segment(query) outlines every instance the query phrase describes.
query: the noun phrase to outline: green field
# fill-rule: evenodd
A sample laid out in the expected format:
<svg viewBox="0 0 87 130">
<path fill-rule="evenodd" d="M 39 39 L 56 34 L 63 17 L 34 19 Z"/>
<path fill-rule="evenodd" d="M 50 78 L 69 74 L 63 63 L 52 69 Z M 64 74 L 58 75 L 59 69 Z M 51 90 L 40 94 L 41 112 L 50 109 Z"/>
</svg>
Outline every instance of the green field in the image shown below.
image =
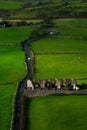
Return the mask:
<svg viewBox="0 0 87 130">
<path fill-rule="evenodd" d="M 35 29 L 36 33 L 40 32 L 34 36 L 35 39 L 38 34 L 39 35 L 38 39 L 42 33 L 46 31 L 49 37 L 31 43 L 31 47 L 29 44 L 29 52 L 31 56 L 33 72 L 33 79 L 38 81 L 42 79 L 64 79 L 87 78 L 87 17 L 87 0 L 71 0 L 73 1 L 65 0 L 43 0 L 45 1 L 37 0 L 0 0 L 0 21 L 5 20 L 12 23 L 12 27 L 7 28 L 7 27 L 4 28 L 0 27 L 0 130 L 10 130 L 11 121 L 13 109 L 14 109 L 13 100 L 17 90 L 18 84 L 22 81 L 25 76 L 27 72 L 26 57 L 25 53 L 22 49 L 21 42 L 30 38 L 30 35 L 32 38 L 31 32 Z M 26 125 L 26 130 L 87 130 L 87 104 L 86 106 L 87 99 L 87 95 L 80 96 L 75 95 L 65 96 L 52 95 L 50 96 L 42 97 L 28 98 L 27 106 L 22 106 L 26 112 L 26 115 L 22 115 L 24 119 L 23 126 Z M 81 87 L 87 89 L 87 79 L 84 80 L 76 80 L 77 84 Z M 42 22 L 43 19 L 46 18 L 50 20 L 50 15 L 53 20 L 53 26 L 43 27 L 50 23 L 48 20 L 47 23 Z M 22 21 L 29 23 L 34 23 L 29 26 L 29 24 L 23 26 L 17 24 Z M 50 32 L 54 32 L 55 34 L 54 36 L 50 36 Z M 11 46 L 11 44 L 16 44 L 19 46 Z M 32 25 L 35 23 L 37 25 Z M 56 52 L 59 54 L 54 54 Z M 9 46 L 5 44 L 9 44 Z"/>
<path fill-rule="evenodd" d="M 16 85 L 14 84 L 10 85 L 0 85 L 0 130 L 9 130 L 10 128 L 11 121 L 12 111 L 13 108 L 12 107 L 14 94 L 16 90 Z"/>
<path fill-rule="evenodd" d="M 87 63 L 86 61 L 87 57 L 87 54 L 75 54 L 76 53 L 80 53 L 85 52 L 87 53 L 87 40 L 83 40 L 69 39 L 64 39 L 53 37 L 52 38 L 48 38 L 42 39 L 38 41 L 31 43 L 31 45 L 32 51 L 38 53 L 37 55 L 36 53 L 35 56 L 35 63 L 34 67 L 35 71 L 34 71 L 35 73 L 34 78 L 37 79 L 44 79 L 59 78 L 57 79 L 64 78 L 87 78 L 87 71 L 86 67 Z M 50 52 L 49 53 L 55 52 L 62 53 L 66 53 L 64 54 L 43 54 Z M 38 54 L 41 52 L 42 54 L 43 55 Z M 71 53 L 72 53 L 74 54 L 70 54 Z"/>
<path fill-rule="evenodd" d="M 55 18 L 68 18 L 73 17 L 71 18 L 80 17 L 78 18 L 84 17 L 85 19 L 87 10 L 87 5 L 86 1 L 82 2 L 81 1 L 81 0 L 74 1 L 66 3 L 62 1 L 58 0 L 56 0 L 54 1 L 50 1 L 44 5 L 45 4 L 42 4 L 38 6 L 32 6 L 30 7 L 32 8 L 28 7 L 24 9 L 19 10 L 17 14 L 15 11 L 14 15 L 12 14 L 9 15 L 11 16 L 7 16 L 12 19 L 13 18 L 25 18 L 29 19 L 38 18 L 43 18 L 45 16 L 51 16 Z M 32 3 L 36 4 L 37 2 L 38 1 L 33 1 Z M 54 2 L 56 1 L 56 3 Z"/>
<path fill-rule="evenodd" d="M 33 29 L 32 27 L 15 27 L 11 28 L 0 28 L 0 41 L 1 45 L 3 42 L 4 44 L 7 43 L 19 43 L 24 40 L 25 40 L 29 37 L 31 32 Z"/>
<path fill-rule="evenodd" d="M 18 2 L 8 1 L 4 1 L 2 2 L 1 0 L 0 5 L 0 9 L 16 9 L 22 7 L 22 5 L 25 3 L 23 2 Z"/>
<path fill-rule="evenodd" d="M 52 2 L 60 2 L 62 0 L 54 0 L 50 1 L 48 0 L 44 0 L 43 3 L 48 2 L 48 1 L 50 2 L 54 1 Z M 32 4 L 38 4 L 36 3 L 40 2 L 40 0 L 31 0 Z M 42 2 L 43 1 L 41 1 L 41 2 Z"/>
<path fill-rule="evenodd" d="M 74 19 L 70 19 L 66 18 L 68 19 L 58 19 L 53 22 L 55 23 L 57 27 L 54 27 L 53 30 L 54 31 L 58 33 L 58 36 L 67 36 L 80 37 L 87 38 L 87 18 L 84 19 L 83 17 L 83 19 L 79 18 L 78 19 L 72 18 Z"/>
<path fill-rule="evenodd" d="M 34 52 L 87 52 L 87 40 L 80 40 L 70 39 L 66 39 L 52 38 L 47 38 L 45 39 L 44 39 L 31 43 L 31 46 Z"/>
<path fill-rule="evenodd" d="M 87 28 L 73 27 L 61 27 L 57 28 L 54 28 L 53 31 L 58 33 L 58 36 L 67 36 L 75 37 L 79 38 L 77 37 L 87 38 Z"/>
<path fill-rule="evenodd" d="M 75 27 L 77 26 L 78 27 L 84 28 L 82 27 L 86 28 L 85 27 L 87 28 L 87 19 L 85 18 L 69 18 L 65 19 L 63 18 L 61 19 L 62 18 L 54 20 L 54 23 L 58 26 L 63 26 L 72 27 L 70 26 Z M 84 23 L 84 24 L 83 25 L 83 23 Z"/>
<path fill-rule="evenodd" d="M 57 79 L 63 78 L 61 79 L 66 78 L 85 78 L 83 77 L 87 78 L 87 55 L 79 54 L 63 54 L 53 55 L 49 55 L 43 54 L 45 55 L 35 55 L 35 64 L 36 72 L 34 78 L 37 79 L 44 79 L 59 78 Z"/>
<path fill-rule="evenodd" d="M 86 102 L 87 100 L 87 96 L 77 96 L 73 95 L 75 96 L 56 96 L 38 97 L 29 99 L 28 108 L 28 117 L 27 126 L 27 130 L 87 130 L 87 115 L 86 117 L 87 111 L 87 106 Z"/>
<path fill-rule="evenodd" d="M 77 80 L 77 84 L 79 85 L 86 84 L 87 86 L 87 79 L 83 80 Z"/>
<path fill-rule="evenodd" d="M 12 82 L 16 81 L 16 82 L 22 79 L 26 73 L 26 68 L 24 62 L 25 59 L 24 52 L 22 52 L 21 48 L 18 46 L 13 47 L 15 46 L 5 46 L 7 47 L 1 46 L 0 49 L 0 82 Z"/>
</svg>

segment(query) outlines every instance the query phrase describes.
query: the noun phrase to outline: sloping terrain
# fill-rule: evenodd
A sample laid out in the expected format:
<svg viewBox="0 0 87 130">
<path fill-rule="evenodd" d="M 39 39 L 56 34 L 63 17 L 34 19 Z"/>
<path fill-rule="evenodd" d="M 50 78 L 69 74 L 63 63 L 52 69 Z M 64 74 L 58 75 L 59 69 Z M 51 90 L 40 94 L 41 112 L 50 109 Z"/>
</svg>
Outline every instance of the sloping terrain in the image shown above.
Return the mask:
<svg viewBox="0 0 87 130">
<path fill-rule="evenodd" d="M 59 1 L 51 1 L 44 3 L 45 2 L 40 2 L 37 4 L 34 3 L 34 1 L 31 3 L 32 2 L 24 4 L 22 7 L 16 9 L 10 9 L 10 6 L 8 10 L 8 4 L 7 6 L 7 10 L 5 7 L 5 10 L 3 5 L 2 7 L 4 8 L 0 10 L 0 16 L 5 19 L 34 19 L 43 18 L 48 15 L 55 18 L 66 17 L 87 17 L 87 2 L 82 0 L 72 1 L 73 0 L 69 1 L 61 1 L 57 0 Z M 14 6 L 12 7 L 14 8 Z"/>
</svg>

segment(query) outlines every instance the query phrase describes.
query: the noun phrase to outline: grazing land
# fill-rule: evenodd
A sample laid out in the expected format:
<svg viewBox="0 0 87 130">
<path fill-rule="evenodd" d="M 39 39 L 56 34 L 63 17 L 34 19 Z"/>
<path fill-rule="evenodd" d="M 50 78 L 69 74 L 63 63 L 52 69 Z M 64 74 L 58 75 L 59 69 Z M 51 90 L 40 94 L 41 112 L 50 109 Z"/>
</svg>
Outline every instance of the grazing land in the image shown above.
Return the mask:
<svg viewBox="0 0 87 130">
<path fill-rule="evenodd" d="M 87 28 L 83 28 L 75 27 L 71 28 L 73 27 L 67 27 L 69 28 L 65 27 L 60 27 L 58 28 L 57 28 L 53 31 L 58 32 L 59 32 L 58 36 L 70 36 L 78 38 L 77 37 L 87 38 Z"/>
<path fill-rule="evenodd" d="M 87 38 L 87 19 L 85 18 L 80 19 L 82 18 L 75 19 L 77 18 L 72 18 L 74 19 L 58 19 L 53 22 L 56 24 L 56 28 L 55 26 L 53 30 L 54 31 L 58 33 L 58 36 L 69 36 L 78 37 Z"/>
<path fill-rule="evenodd" d="M 87 55 L 79 54 L 59 54 L 57 55 L 36 55 L 35 58 L 35 66 L 36 68 L 35 79 L 49 79 L 54 78 L 52 79 L 59 78 L 57 79 L 66 78 L 87 78 Z"/>
<path fill-rule="evenodd" d="M 16 82 L 22 79 L 26 73 L 26 68 L 24 62 L 25 59 L 24 52 L 22 52 L 21 48 L 18 46 L 1 46 L 0 49 L 0 80 L 1 84 L 3 82 Z"/>
<path fill-rule="evenodd" d="M 31 46 L 34 52 L 74 52 L 72 53 L 77 52 L 87 52 L 87 40 L 82 40 L 68 39 L 64 39 L 58 38 L 52 37 L 54 38 L 48 38 L 42 39 L 38 41 L 32 43 Z"/>
<path fill-rule="evenodd" d="M 87 100 L 87 96 L 77 96 L 73 95 L 75 96 L 50 96 L 44 97 L 30 98 L 28 104 L 28 117 L 27 126 L 27 130 L 86 130 L 87 128 L 87 115 L 86 117 L 87 111 L 87 106 L 86 102 Z"/>
<path fill-rule="evenodd" d="M 14 94 L 16 90 L 17 86 L 16 84 L 13 84 L 9 85 L 0 85 L 0 130 L 9 130 L 10 128 L 11 119 L 12 113 L 12 108 L 13 110 L 12 106 Z M 1 74 L 0 76 L 1 78 Z"/>
<path fill-rule="evenodd" d="M 10 28 L 0 28 L 0 41 L 1 45 L 3 42 L 4 44 L 11 43 L 17 43 L 18 44 L 22 41 L 26 39 L 30 36 L 30 34 L 33 29 L 34 28 L 28 27 L 14 27 Z"/>
<path fill-rule="evenodd" d="M 0 9 L 16 9 L 22 7 L 24 4 L 24 2 L 19 2 L 7 1 L 2 1 L 4 2 L 0 2 Z"/>
<path fill-rule="evenodd" d="M 38 41 L 32 43 L 31 46 L 32 49 L 34 53 L 38 53 L 36 54 L 35 55 L 35 73 L 34 78 L 37 79 L 44 79 L 59 78 L 57 79 L 64 78 L 87 78 L 87 71 L 86 67 L 87 63 L 86 61 L 87 57 L 87 54 L 84 54 L 85 53 L 87 53 L 87 40 L 68 39 L 63 39 L 59 38 L 53 37 L 52 38 L 48 38 L 42 39 Z M 55 52 L 60 53 L 62 54 L 54 54 Z M 83 53 L 83 54 L 76 54 L 78 53 Z M 40 54 L 41 52 L 41 56 Z M 71 53 L 73 54 L 70 54 Z"/>
<path fill-rule="evenodd" d="M 22 18 L 20 19 L 24 18 L 31 19 L 35 18 L 33 19 L 38 18 L 43 18 L 45 16 L 51 16 L 55 18 L 59 18 L 63 17 L 61 18 L 77 17 L 87 17 L 87 2 L 85 1 L 78 0 L 76 1 L 65 2 L 56 0 L 56 2 L 52 1 L 48 1 L 50 2 L 44 4 L 44 3 L 43 1 L 41 5 L 38 1 L 38 3 L 36 6 L 28 6 L 25 8 L 18 11 L 18 13 L 14 12 L 14 16 L 13 13 L 8 16 L 8 18 Z M 35 0 L 34 4 L 36 4 L 37 3 Z"/>
<path fill-rule="evenodd" d="M 0 0 L 0 21 L 5 20 L 12 23 L 12 27 L 4 27 L 2 24 L 0 27 L 0 130 L 10 130 L 10 124 L 12 112 L 12 103 L 14 96 L 15 91 L 16 92 L 17 88 L 17 84 L 25 77 L 26 73 L 26 68 L 27 66 L 29 71 L 31 67 L 30 67 L 29 63 L 32 59 L 32 65 L 34 69 L 34 74 L 33 78 L 38 80 L 39 79 L 60 79 L 83 78 L 83 79 L 87 78 L 87 4 L 86 0 L 72 0 L 68 1 L 62 0 L 46 0 L 42 1 L 38 0 L 30 0 L 32 1 L 25 0 L 21 0 L 25 2 L 22 2 L 18 0 L 13 0 L 9 1 Z M 87 130 L 87 107 L 86 103 L 87 99 L 87 96 L 58 96 L 53 96 L 42 97 L 30 98 L 28 100 L 28 106 L 26 106 L 27 112 L 27 120 L 26 124 L 22 124 L 27 126 L 27 130 Z M 21 47 L 21 42 L 30 38 L 36 39 L 42 37 L 49 35 L 49 37 L 37 41 L 32 43 L 30 48 L 34 53 L 35 57 L 30 58 L 27 51 L 26 52 L 26 56 L 28 63 L 26 66 L 25 63 L 25 55 Z M 19 94 L 15 100 L 20 104 L 15 104 L 15 106 L 21 105 L 21 100 L 23 92 L 21 89 L 26 86 L 26 83 L 21 85 L 19 90 Z M 87 80 L 79 80 L 78 83 L 79 85 L 86 84 L 81 87 L 87 88 Z M 25 45 L 25 51 L 27 49 L 27 45 Z M 14 47 L 13 44 L 19 45 Z M 28 71 L 28 75 L 31 79 L 29 72 Z M 21 106 L 17 107 L 18 111 Z M 52 31 L 55 35 L 51 35 Z M 14 113 L 19 115 L 20 117 L 20 113 Z M 31 51 L 30 55 L 34 54 Z M 34 31 L 33 29 L 38 29 Z M 32 30 L 33 32 L 31 36 Z M 6 45 L 9 44 L 10 46 Z M 19 125 L 17 121 L 18 126 Z"/>
<path fill-rule="evenodd" d="M 85 27 L 87 27 L 87 19 L 85 18 L 66 18 L 68 19 L 61 18 L 63 19 L 59 18 L 61 19 L 55 19 L 54 22 L 56 25 L 65 26 L 70 27 L 70 26 L 74 27 L 78 26 L 76 27 L 82 27 L 80 28 Z M 84 23 L 84 24 L 83 25 L 83 23 Z"/>
</svg>

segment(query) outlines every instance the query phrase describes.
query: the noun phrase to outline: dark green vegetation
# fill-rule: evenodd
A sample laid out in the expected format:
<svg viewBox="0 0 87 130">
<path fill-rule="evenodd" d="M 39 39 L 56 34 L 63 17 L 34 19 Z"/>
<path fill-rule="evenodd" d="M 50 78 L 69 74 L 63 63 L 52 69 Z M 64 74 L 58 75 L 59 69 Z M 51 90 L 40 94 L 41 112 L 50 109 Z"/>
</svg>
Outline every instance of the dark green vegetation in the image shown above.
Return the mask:
<svg viewBox="0 0 87 130">
<path fill-rule="evenodd" d="M 7 1 L 3 2 L 5 1 L 2 2 L 1 0 L 0 5 L 0 9 L 16 9 L 22 7 L 24 4 L 24 2 L 17 2 Z"/>
<path fill-rule="evenodd" d="M 13 107 L 12 103 L 13 105 L 13 100 L 14 94 L 16 90 L 16 86 L 18 86 L 16 84 L 12 84 L 10 85 L 0 85 L 0 130 L 9 130 L 10 129 L 10 125 L 12 113 L 12 108 L 13 110 L 12 106 Z M 1 78 L 1 74 L 0 76 Z"/>
<path fill-rule="evenodd" d="M 0 82 L 16 82 L 22 79 L 26 73 L 26 68 L 24 62 L 25 59 L 24 54 L 19 46 L 15 47 L 17 46 L 5 46 L 7 47 L 1 46 L 0 49 Z"/>
<path fill-rule="evenodd" d="M 14 28 L 0 28 L 0 41 L 1 45 L 3 43 L 18 43 L 18 44 L 22 41 L 28 38 L 30 34 L 33 29 L 30 27 L 18 27 L 20 28 L 16 27 L 12 27 Z"/>
<path fill-rule="evenodd" d="M 64 39 L 52 37 L 53 38 L 48 38 L 42 39 L 38 41 L 31 43 L 32 50 L 35 52 L 74 52 L 72 53 L 77 52 L 87 52 L 87 40 L 82 40 L 68 39 Z"/>
<path fill-rule="evenodd" d="M 35 4 L 39 2 L 43 2 L 41 3 L 48 2 L 50 0 L 43 0 L 45 1 L 44 2 L 42 0 L 41 1 L 39 0 L 29 0 L 31 1 L 25 0 L 0 0 L 0 2 L 5 1 L 3 2 L 8 1 L 9 2 L 10 1 L 15 2 L 19 2 L 23 1 L 27 2 L 28 1 L 30 3 Z M 62 1 L 60 0 L 54 0 L 54 2 L 58 1 Z"/>
<path fill-rule="evenodd" d="M 87 115 L 86 117 L 87 111 L 87 107 L 86 103 L 87 99 L 87 96 L 77 96 L 73 95 L 75 96 L 53 96 L 41 97 L 33 98 L 29 99 L 28 115 L 27 130 L 86 130 L 87 128 Z"/>
<path fill-rule="evenodd" d="M 10 15 L 9 19 L 10 18 L 24 18 L 22 17 L 27 18 L 42 18 L 48 15 L 56 18 L 61 17 L 86 17 L 87 13 L 86 15 L 87 7 L 87 3 L 85 2 L 75 1 L 73 1 L 69 3 L 67 2 L 55 2 L 57 3 L 53 2 L 53 3 L 50 2 L 47 4 L 39 6 L 35 7 L 37 6 L 34 7 L 30 6 L 32 7 L 28 7 L 23 10 L 19 10 L 19 12 L 17 13 L 14 12 L 14 15 Z"/>
<path fill-rule="evenodd" d="M 63 1 L 59 0 L 49 1 L 47 0 L 43 2 L 39 1 L 35 1 L 33 0 L 33 1 L 26 3 L 20 8 L 13 10 L 15 9 L 10 10 L 10 12 L 7 8 L 6 10 L 0 10 L 0 14 L 2 18 L 6 19 L 10 19 L 8 18 L 12 19 L 16 18 L 17 19 L 22 19 L 26 18 L 29 19 L 44 18 L 46 16 L 51 16 L 55 18 L 68 17 L 87 17 L 87 2 L 83 0 L 76 0 L 72 1 L 74 0 L 68 1 L 69 0 Z M 4 8 L 3 6 L 5 5 L 1 6 Z M 8 8 L 8 6 L 6 7 Z"/>
<path fill-rule="evenodd" d="M 62 39 L 65 37 L 69 38 L 73 39 L 71 38 L 79 39 L 84 38 L 82 39 L 87 39 L 87 19 L 85 18 L 81 19 L 81 18 L 76 19 L 76 18 L 58 19 L 54 20 L 50 18 L 46 18 L 48 19 L 46 21 L 45 19 L 43 23 L 41 22 L 40 26 L 36 32 L 34 32 L 35 37 L 38 35 L 36 34 L 40 35 L 38 36 L 39 38 L 41 34 L 45 34 L 42 36 L 44 36 L 48 35 L 49 37 L 50 32 L 54 32 L 56 34 L 53 36 L 62 37 Z M 37 34 L 36 33 L 37 31 Z"/>
</svg>

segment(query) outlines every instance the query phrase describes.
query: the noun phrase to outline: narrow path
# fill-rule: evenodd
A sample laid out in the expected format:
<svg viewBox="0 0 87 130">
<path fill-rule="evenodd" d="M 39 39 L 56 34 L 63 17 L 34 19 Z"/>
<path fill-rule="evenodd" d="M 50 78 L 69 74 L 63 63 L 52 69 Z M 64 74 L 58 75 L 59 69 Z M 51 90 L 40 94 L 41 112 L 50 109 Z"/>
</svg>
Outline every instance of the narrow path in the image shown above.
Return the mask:
<svg viewBox="0 0 87 130">
<path fill-rule="evenodd" d="M 22 117 L 22 98 L 23 94 L 26 84 L 27 79 L 30 78 L 31 78 L 32 74 L 32 69 L 30 55 L 28 51 L 28 46 L 29 42 L 25 42 L 24 44 L 23 42 L 23 48 L 25 52 L 26 57 L 27 69 L 27 74 L 24 79 L 20 82 L 16 97 L 15 102 L 15 111 L 14 115 L 13 126 L 12 130 L 20 130 L 21 126 L 21 123 L 22 119 L 21 121 Z"/>
</svg>

